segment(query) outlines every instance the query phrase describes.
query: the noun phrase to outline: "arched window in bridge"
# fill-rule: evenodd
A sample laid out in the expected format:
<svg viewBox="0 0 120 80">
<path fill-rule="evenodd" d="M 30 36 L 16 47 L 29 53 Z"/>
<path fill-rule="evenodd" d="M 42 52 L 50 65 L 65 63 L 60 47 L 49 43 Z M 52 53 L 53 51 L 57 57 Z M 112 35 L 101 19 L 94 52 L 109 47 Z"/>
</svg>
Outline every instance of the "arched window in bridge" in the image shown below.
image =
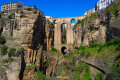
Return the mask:
<svg viewBox="0 0 120 80">
<path fill-rule="evenodd" d="M 74 20 L 73 18 L 71 21 L 72 24 L 75 24 L 76 22 L 75 18 Z"/>
<path fill-rule="evenodd" d="M 67 43 L 67 24 L 65 23 L 64 22 L 61 26 L 61 43 L 62 45 L 66 45 Z"/>
<path fill-rule="evenodd" d="M 58 23 L 57 20 L 53 20 L 55 21 L 52 23 L 57 24 Z"/>
</svg>

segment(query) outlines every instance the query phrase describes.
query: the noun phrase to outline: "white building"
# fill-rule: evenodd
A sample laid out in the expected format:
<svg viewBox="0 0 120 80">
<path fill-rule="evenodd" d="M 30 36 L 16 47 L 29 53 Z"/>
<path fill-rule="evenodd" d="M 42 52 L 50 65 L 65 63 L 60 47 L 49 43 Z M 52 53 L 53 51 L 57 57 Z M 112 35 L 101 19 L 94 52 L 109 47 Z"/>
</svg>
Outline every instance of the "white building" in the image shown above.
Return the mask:
<svg viewBox="0 0 120 80">
<path fill-rule="evenodd" d="M 94 7 L 92 10 L 92 13 L 95 13 L 96 12 Z"/>
<path fill-rule="evenodd" d="M 115 1 L 116 0 L 100 0 L 97 4 L 97 8 L 98 10 L 106 8 L 108 5 Z"/>
<path fill-rule="evenodd" d="M 17 4 L 18 5 L 16 1 L 15 3 L 13 3 L 5 4 L 1 5 L 1 11 L 9 10 L 16 9 L 18 8 Z"/>
<path fill-rule="evenodd" d="M 53 17 L 51 16 L 46 16 L 45 15 L 46 19 L 51 19 Z"/>
</svg>

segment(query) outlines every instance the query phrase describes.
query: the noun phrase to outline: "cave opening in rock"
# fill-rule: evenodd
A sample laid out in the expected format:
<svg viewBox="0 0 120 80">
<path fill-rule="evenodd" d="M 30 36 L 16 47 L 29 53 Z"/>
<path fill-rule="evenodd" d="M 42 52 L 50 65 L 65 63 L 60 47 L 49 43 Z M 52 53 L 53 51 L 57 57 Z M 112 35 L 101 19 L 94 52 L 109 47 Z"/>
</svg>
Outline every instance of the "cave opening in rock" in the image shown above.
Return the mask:
<svg viewBox="0 0 120 80">
<path fill-rule="evenodd" d="M 65 55 L 67 51 L 67 49 L 64 45 L 61 49 L 62 54 Z"/>
</svg>

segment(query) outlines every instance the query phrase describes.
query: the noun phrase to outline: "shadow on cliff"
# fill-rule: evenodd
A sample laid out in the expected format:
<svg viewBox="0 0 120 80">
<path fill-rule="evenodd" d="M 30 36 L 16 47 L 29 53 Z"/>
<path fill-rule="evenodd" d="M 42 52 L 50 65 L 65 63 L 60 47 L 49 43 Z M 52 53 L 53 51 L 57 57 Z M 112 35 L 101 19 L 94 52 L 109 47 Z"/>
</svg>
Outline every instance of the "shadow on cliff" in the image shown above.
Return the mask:
<svg viewBox="0 0 120 80">
<path fill-rule="evenodd" d="M 23 79 L 23 75 L 25 70 L 26 65 L 24 57 L 24 52 L 22 52 L 21 59 L 22 57 L 21 62 L 21 70 L 19 75 L 19 79 L 22 80 Z"/>
<path fill-rule="evenodd" d="M 116 28 L 117 24 L 116 26 L 110 26 L 110 22 L 111 18 L 110 20 L 110 14 L 108 14 L 107 17 L 106 21 L 108 22 L 106 22 L 107 26 L 106 24 L 107 29 L 106 34 L 106 41 L 110 41 L 112 39 L 116 37 L 120 37 L 120 28 Z M 114 24 L 116 24 L 115 22 Z"/>
<path fill-rule="evenodd" d="M 35 50 L 37 50 L 42 46 L 43 49 L 46 49 L 46 46 L 43 44 L 45 44 L 44 40 L 46 35 L 45 34 L 45 22 L 43 21 L 45 21 L 42 15 L 39 13 L 38 19 L 37 17 L 35 24 L 34 22 L 33 32 L 34 30 L 32 40 L 32 44 L 31 48 Z"/>
</svg>

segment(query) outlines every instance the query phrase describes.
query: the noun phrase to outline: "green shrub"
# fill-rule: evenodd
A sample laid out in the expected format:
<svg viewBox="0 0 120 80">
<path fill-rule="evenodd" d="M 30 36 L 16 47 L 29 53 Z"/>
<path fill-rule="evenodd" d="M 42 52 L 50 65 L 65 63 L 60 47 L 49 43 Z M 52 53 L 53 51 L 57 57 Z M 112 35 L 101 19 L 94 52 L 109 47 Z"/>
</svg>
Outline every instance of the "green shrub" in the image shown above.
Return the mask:
<svg viewBox="0 0 120 80">
<path fill-rule="evenodd" d="M 15 55 L 15 56 L 19 57 L 18 56 L 23 53 L 24 49 L 25 48 L 21 48 L 19 49 L 18 49 Z"/>
<path fill-rule="evenodd" d="M 37 9 L 36 5 L 35 4 L 33 8 L 36 9 Z"/>
<path fill-rule="evenodd" d="M 20 14 L 23 14 L 23 11 L 21 9 Z"/>
<path fill-rule="evenodd" d="M 8 63 L 14 60 L 13 58 L 6 58 L 8 59 L 4 59 L 0 62 L 3 64 Z"/>
<path fill-rule="evenodd" d="M 26 9 L 29 11 L 31 11 L 32 10 L 30 6 L 29 8 Z"/>
<path fill-rule="evenodd" d="M 97 73 L 97 75 L 96 75 L 94 80 L 102 80 L 102 78 L 104 74 L 102 73 Z"/>
<path fill-rule="evenodd" d="M 74 54 L 70 54 L 68 57 L 68 59 L 74 60 L 73 59 L 75 58 Z"/>
<path fill-rule="evenodd" d="M 120 6 L 120 1 L 119 3 L 112 5 L 114 6 L 109 6 L 106 11 L 107 16 L 109 14 L 114 14 L 114 16 L 117 10 Z"/>
<path fill-rule="evenodd" d="M 83 80 L 92 80 L 90 75 L 89 71 L 85 70 L 84 76 Z"/>
<path fill-rule="evenodd" d="M 84 49 L 81 53 L 81 57 L 82 55 L 84 58 L 85 54 L 85 52 Z"/>
<path fill-rule="evenodd" d="M 5 55 L 7 54 L 7 46 L 3 45 L 1 48 L 1 52 L 3 53 L 0 54 Z"/>
<path fill-rule="evenodd" d="M 35 73 L 33 80 L 46 80 L 45 76 L 39 71 Z"/>
<path fill-rule="evenodd" d="M 81 46 L 77 49 L 81 50 L 85 49 L 85 46 Z"/>
<path fill-rule="evenodd" d="M 5 44 L 6 40 L 5 40 L 4 36 L 0 36 L 0 44 Z"/>
<path fill-rule="evenodd" d="M 51 46 L 51 50 L 57 52 L 59 51 L 55 48 L 53 47 L 52 47 Z"/>
<path fill-rule="evenodd" d="M 96 47 L 100 45 L 97 43 L 90 43 L 89 46 L 89 47 L 93 48 L 94 47 Z"/>
<path fill-rule="evenodd" d="M 32 69 L 33 68 L 38 69 L 38 66 L 34 64 L 32 64 L 28 66 L 27 65 L 26 69 Z"/>
<path fill-rule="evenodd" d="M 11 48 L 8 52 L 9 59 L 11 56 L 15 56 L 15 53 L 16 49 L 15 48 Z"/>
</svg>

